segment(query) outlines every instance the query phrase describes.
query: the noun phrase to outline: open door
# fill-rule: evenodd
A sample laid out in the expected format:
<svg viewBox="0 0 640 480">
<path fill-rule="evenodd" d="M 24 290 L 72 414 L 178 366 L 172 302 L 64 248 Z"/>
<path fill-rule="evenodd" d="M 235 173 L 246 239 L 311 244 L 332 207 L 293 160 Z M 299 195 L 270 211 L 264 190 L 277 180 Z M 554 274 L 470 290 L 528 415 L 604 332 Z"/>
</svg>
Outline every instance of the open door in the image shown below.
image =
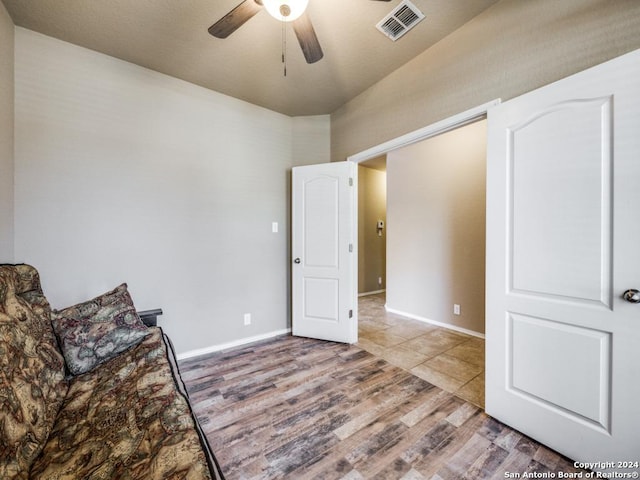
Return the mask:
<svg viewBox="0 0 640 480">
<path fill-rule="evenodd" d="M 636 51 L 489 109 L 488 122 L 487 209 L 486 412 L 574 460 L 588 463 L 587 468 L 600 471 L 638 472 L 640 459 L 640 303 L 640 255 L 640 51 Z"/>
<path fill-rule="evenodd" d="M 357 324 L 356 245 L 355 217 L 357 210 L 356 165 L 352 162 L 338 162 L 325 164 L 297 167 L 293 168 L 292 185 L 292 325 L 293 335 L 347 343 L 357 343 Z"/>
</svg>

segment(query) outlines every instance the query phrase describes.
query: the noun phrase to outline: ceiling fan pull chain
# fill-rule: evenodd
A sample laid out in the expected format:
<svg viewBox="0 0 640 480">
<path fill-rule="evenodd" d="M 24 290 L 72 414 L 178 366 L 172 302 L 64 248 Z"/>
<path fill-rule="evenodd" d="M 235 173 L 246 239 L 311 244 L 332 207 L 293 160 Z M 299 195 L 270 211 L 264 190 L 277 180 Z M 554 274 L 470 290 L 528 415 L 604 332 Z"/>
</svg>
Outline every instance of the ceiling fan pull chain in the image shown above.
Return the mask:
<svg viewBox="0 0 640 480">
<path fill-rule="evenodd" d="M 284 76 L 286 77 L 287 73 L 286 62 L 286 23 L 283 16 L 282 25 L 282 61 L 284 69 Z"/>
</svg>

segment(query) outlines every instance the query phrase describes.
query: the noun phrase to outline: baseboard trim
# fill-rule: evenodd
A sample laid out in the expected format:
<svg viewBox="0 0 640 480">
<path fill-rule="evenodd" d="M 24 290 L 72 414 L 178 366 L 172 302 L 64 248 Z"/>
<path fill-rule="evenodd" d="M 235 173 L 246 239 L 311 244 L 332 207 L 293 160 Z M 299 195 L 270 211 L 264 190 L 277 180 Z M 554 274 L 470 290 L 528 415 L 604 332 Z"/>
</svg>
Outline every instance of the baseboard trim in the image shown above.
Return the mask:
<svg viewBox="0 0 640 480">
<path fill-rule="evenodd" d="M 462 333 L 464 333 L 476 337 L 484 339 L 485 338 L 485 334 L 461 327 L 454 325 L 442 322 L 437 321 L 416 315 L 391 308 L 385 304 L 385 309 L 387 312 L 406 317 L 411 319 L 430 324 L 445 328 Z"/>
<path fill-rule="evenodd" d="M 373 291 L 360 293 L 359 292 L 358 297 L 360 297 L 372 295 L 378 294 L 386 292 L 386 289 L 382 289 L 380 290 Z"/>
<path fill-rule="evenodd" d="M 179 353 L 175 356 L 179 360 L 183 360 L 221 351 L 245 345 L 291 333 L 291 329 L 287 328 L 251 337 L 249 337 L 226 343 L 211 346 Z"/>
</svg>

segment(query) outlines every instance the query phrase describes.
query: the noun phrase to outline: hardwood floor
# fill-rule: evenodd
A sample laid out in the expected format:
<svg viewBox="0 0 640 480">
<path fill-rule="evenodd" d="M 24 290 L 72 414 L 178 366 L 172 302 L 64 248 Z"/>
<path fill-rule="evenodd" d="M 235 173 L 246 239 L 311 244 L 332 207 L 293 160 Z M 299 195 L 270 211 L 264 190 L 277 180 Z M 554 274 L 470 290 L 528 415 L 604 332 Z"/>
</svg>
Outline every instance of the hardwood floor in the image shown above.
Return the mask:
<svg viewBox="0 0 640 480">
<path fill-rule="evenodd" d="M 373 479 L 436 480 L 505 478 L 505 472 L 574 472 L 571 462 L 556 453 L 492 419 L 476 406 L 354 345 L 346 345 L 288 336 L 284 336 L 261 343 L 180 362 L 180 367 L 196 413 L 228 479 Z"/>
<path fill-rule="evenodd" d="M 385 307 L 385 293 L 364 296 L 359 298 L 359 337 L 358 346 L 419 377 L 484 409 L 484 373 L 485 343 L 483 339 L 386 312 Z"/>
</svg>

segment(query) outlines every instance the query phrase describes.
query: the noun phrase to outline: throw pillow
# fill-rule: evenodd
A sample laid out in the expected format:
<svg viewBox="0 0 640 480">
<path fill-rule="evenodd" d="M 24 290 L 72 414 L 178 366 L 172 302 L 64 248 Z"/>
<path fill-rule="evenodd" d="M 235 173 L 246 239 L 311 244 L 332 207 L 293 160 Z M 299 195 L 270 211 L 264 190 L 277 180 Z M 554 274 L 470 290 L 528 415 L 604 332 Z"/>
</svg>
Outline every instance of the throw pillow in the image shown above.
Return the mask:
<svg viewBox="0 0 640 480">
<path fill-rule="evenodd" d="M 138 344 L 149 332 L 137 314 L 125 283 L 113 290 L 88 301 L 60 310 L 52 310 L 52 323 L 60 344 L 69 371 L 74 375 L 85 373 L 122 352 Z"/>
</svg>

